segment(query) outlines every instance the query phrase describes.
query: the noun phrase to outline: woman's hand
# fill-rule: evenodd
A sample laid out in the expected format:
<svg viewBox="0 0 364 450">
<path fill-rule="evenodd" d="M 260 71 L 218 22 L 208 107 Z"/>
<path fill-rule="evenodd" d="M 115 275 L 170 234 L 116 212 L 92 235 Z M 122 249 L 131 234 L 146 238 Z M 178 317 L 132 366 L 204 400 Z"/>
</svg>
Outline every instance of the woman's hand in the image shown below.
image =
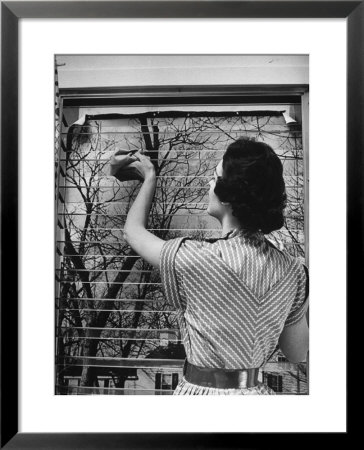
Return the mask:
<svg viewBox="0 0 364 450">
<path fill-rule="evenodd" d="M 138 170 L 142 175 L 144 179 L 154 178 L 156 177 L 155 168 L 152 162 L 151 161 L 150 157 L 146 156 L 139 151 L 133 154 L 133 156 L 136 160 L 133 164 Z"/>
</svg>

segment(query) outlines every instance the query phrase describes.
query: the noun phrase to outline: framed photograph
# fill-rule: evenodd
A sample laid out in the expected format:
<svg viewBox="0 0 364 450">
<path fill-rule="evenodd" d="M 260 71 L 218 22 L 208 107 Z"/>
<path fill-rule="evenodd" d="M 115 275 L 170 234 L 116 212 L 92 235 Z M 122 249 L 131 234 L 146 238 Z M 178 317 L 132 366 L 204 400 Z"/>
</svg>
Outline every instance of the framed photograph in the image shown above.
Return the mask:
<svg viewBox="0 0 364 450">
<path fill-rule="evenodd" d="M 256 244 L 251 250 L 253 268 L 268 242 L 272 245 L 270 259 L 287 252 L 287 261 L 293 258 L 308 267 L 308 226 L 309 206 L 308 178 L 309 55 L 78 55 L 56 54 L 57 118 L 56 175 L 56 362 L 55 395 L 174 395 L 187 385 L 183 381 L 183 362 L 194 357 L 185 350 L 186 337 L 179 307 L 163 292 L 162 269 L 139 256 L 145 246 L 132 253 L 123 233 L 129 209 L 139 191 L 141 175 L 136 171 L 137 163 L 123 165 L 138 149 L 148 155 L 155 169 L 156 188 L 149 215 L 146 239 L 160 238 L 160 243 L 185 238 L 197 245 L 211 245 L 210 251 L 223 241 L 220 223 L 226 223 L 221 211 L 209 199 L 209 187 L 215 170 L 229 145 L 257 145 L 256 149 L 272 147 L 282 168 L 285 195 L 282 199 L 285 221 L 269 226 L 263 223 L 267 240 L 254 232 Z M 292 364 L 276 346 L 276 336 L 271 335 L 270 347 L 255 365 L 259 367 L 258 382 L 276 395 L 307 395 L 309 391 L 307 359 Z M 228 304 L 235 305 L 244 290 L 243 286 L 222 308 L 218 336 L 212 329 L 210 338 L 216 343 L 208 354 L 220 360 L 214 364 L 235 370 L 252 365 L 243 349 L 227 348 L 231 333 L 244 336 L 244 329 L 220 335 L 221 319 L 231 323 Z M 251 282 L 243 270 L 244 243 L 250 248 L 254 239 L 247 234 L 226 239 L 226 262 L 229 268 L 237 245 L 242 245 L 235 271 L 259 295 L 268 295 L 259 302 L 269 304 L 268 288 L 259 293 L 258 281 Z M 197 327 L 203 337 L 210 325 L 194 318 L 193 330 L 187 325 L 191 341 Z M 236 320 L 236 326 L 246 323 L 246 312 L 240 305 L 237 310 L 244 316 Z M 207 272 L 203 291 L 211 291 L 212 280 Z M 228 295 L 231 284 L 219 289 L 220 295 Z M 273 275 L 268 275 L 271 287 L 278 282 Z M 204 306 L 208 310 L 213 307 L 204 296 Z M 206 353 L 198 363 L 208 365 Z M 88 87 L 91 79 L 96 79 L 97 87 Z M 122 77 L 124 86 L 114 88 Z M 259 176 L 255 172 L 254 179 L 259 187 Z M 271 86 L 283 79 L 282 86 Z M 211 77 L 211 67 L 215 68 L 215 76 Z M 173 89 L 181 80 L 184 85 Z M 274 185 L 273 179 L 269 184 L 271 192 Z M 139 86 L 132 87 L 137 77 Z M 224 342 L 223 349 L 215 341 Z"/>
<path fill-rule="evenodd" d="M 363 113 L 359 94 L 363 92 L 363 29 L 364 7 L 361 2 L 243 2 L 198 2 L 174 1 L 144 1 L 86 2 L 2 2 L 1 183 L 1 445 L 5 448 L 105 448 L 142 448 L 148 445 L 211 448 L 241 448 L 241 439 L 249 444 L 277 433 L 339 432 L 346 438 L 346 305 L 363 268 L 351 260 L 353 250 L 362 248 L 362 227 Z M 307 365 L 291 366 L 278 353 L 260 373 L 261 381 L 276 393 L 305 395 L 279 395 L 269 402 L 269 397 L 217 398 L 213 396 L 171 397 L 182 376 L 184 353 L 172 308 L 165 304 L 158 274 L 128 251 L 119 230 L 125 225 L 127 199 L 133 197 L 134 181 L 110 179 L 107 164 L 116 150 L 143 147 L 157 166 L 157 203 L 152 220 L 157 236 L 178 238 L 180 229 L 195 238 L 216 238 L 217 229 L 203 211 L 206 193 L 202 181 L 211 177 L 220 150 L 243 128 L 245 134 L 270 144 L 282 161 L 287 187 L 289 218 L 279 233 L 271 235 L 274 245 L 307 263 L 310 250 L 310 341 L 310 378 Z M 328 374 L 331 360 L 336 359 L 335 381 Z M 50 150 L 54 145 L 54 108 L 56 112 L 56 153 Z M 330 309 L 330 321 L 320 326 Z M 327 43 L 318 39 L 324 29 Z M 251 419 L 260 414 L 260 423 Z M 207 42 L 197 38 L 202 32 Z M 36 403 L 40 412 L 32 414 Z"/>
</svg>

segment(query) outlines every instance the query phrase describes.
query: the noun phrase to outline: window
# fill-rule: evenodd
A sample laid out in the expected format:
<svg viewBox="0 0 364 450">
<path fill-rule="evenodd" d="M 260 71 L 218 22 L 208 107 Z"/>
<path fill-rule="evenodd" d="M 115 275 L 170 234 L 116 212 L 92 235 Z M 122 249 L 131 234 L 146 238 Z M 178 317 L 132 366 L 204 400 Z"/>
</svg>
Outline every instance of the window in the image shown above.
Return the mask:
<svg viewBox="0 0 364 450">
<path fill-rule="evenodd" d="M 166 373 L 158 372 L 156 373 L 155 382 L 155 389 L 158 390 L 174 391 L 178 384 L 178 381 L 179 377 L 178 373 Z M 158 392 L 158 394 L 163 394 L 163 392 Z"/>
<path fill-rule="evenodd" d="M 144 148 L 157 166 L 157 188 L 148 227 L 164 240 L 185 234 L 196 239 L 219 236 L 215 221 L 206 214 L 208 182 L 227 145 L 235 138 L 246 135 L 262 140 L 273 147 L 282 160 L 287 188 L 288 202 L 285 227 L 269 236 L 271 240 L 294 255 L 304 258 L 307 244 L 305 224 L 305 152 L 303 147 L 301 93 L 287 96 L 224 96 L 213 98 L 201 95 L 192 97 L 150 96 L 140 105 L 140 99 L 131 95 L 125 99 L 119 96 L 63 95 L 62 122 L 57 171 L 57 240 L 56 244 L 57 292 L 56 302 L 57 386 L 64 386 L 63 379 L 76 366 L 81 372 L 81 386 L 93 386 L 97 390 L 97 377 L 106 367 L 117 368 L 117 388 L 122 391 L 132 370 L 134 379 L 138 379 L 138 393 L 150 393 L 157 389 L 175 389 L 184 358 L 175 311 L 165 301 L 159 274 L 132 251 L 123 239 L 123 227 L 129 206 L 138 191 L 139 183 L 131 181 L 121 183 L 109 175 L 109 160 L 118 148 Z M 111 387 L 103 386 L 104 392 Z"/>
<path fill-rule="evenodd" d="M 283 379 L 282 375 L 269 373 L 265 373 L 263 378 L 265 383 L 276 392 L 282 392 L 283 388 Z"/>
</svg>

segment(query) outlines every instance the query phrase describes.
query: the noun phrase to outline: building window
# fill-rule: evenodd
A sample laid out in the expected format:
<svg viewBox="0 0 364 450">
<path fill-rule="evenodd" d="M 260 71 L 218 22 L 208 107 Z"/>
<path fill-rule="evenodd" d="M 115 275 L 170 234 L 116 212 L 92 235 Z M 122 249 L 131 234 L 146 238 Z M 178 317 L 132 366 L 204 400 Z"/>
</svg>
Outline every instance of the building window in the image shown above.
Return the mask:
<svg viewBox="0 0 364 450">
<path fill-rule="evenodd" d="M 178 373 L 166 373 L 158 372 L 157 374 L 156 372 L 155 385 L 155 389 L 158 390 L 163 390 L 172 391 L 177 387 L 178 381 L 178 377 L 179 379 Z"/>
<path fill-rule="evenodd" d="M 276 392 L 282 392 L 283 388 L 283 379 L 282 375 L 270 373 L 264 373 L 263 379 L 266 384 Z"/>
</svg>

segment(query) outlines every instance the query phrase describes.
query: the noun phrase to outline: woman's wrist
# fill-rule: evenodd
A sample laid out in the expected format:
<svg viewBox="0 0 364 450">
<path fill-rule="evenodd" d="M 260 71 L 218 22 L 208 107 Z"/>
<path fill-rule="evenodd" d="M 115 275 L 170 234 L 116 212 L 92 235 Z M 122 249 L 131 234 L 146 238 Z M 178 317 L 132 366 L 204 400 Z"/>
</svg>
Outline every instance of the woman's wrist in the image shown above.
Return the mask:
<svg viewBox="0 0 364 450">
<path fill-rule="evenodd" d="M 156 173 L 154 168 L 145 173 L 144 180 L 145 181 L 149 182 L 157 180 L 156 179 Z"/>
</svg>

